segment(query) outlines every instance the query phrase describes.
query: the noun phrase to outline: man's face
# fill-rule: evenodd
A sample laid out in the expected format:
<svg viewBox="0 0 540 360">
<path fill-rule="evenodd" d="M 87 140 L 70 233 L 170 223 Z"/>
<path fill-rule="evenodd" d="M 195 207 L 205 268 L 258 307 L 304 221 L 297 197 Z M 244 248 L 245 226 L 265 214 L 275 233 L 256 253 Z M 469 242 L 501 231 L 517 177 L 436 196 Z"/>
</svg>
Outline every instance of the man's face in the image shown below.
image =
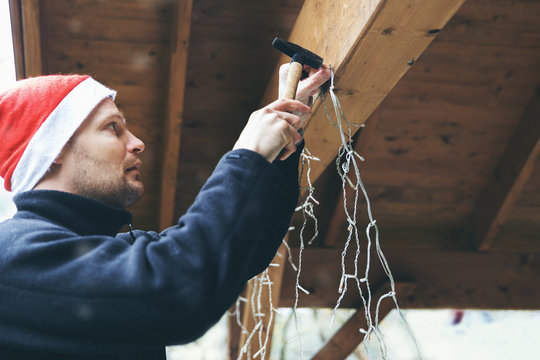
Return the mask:
<svg viewBox="0 0 540 360">
<path fill-rule="evenodd" d="M 141 162 L 138 156 L 144 149 L 144 143 L 127 130 L 124 117 L 111 99 L 107 98 L 100 103 L 83 123 L 65 147 L 58 161 L 62 168 L 70 192 L 92 198 L 116 207 L 126 207 L 138 201 L 144 192 L 140 171 Z"/>
</svg>

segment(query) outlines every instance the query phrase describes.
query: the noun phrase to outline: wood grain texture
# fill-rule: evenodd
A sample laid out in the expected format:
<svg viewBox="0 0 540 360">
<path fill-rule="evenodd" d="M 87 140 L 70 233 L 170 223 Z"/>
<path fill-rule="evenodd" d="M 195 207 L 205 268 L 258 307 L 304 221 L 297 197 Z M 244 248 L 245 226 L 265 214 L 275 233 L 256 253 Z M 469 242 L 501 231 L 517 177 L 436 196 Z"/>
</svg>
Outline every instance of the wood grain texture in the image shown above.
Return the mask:
<svg viewBox="0 0 540 360">
<path fill-rule="evenodd" d="M 94 0 L 76 0 L 72 2 L 60 0 L 41 1 L 45 20 L 42 33 L 47 45 L 44 54 L 44 64 L 48 73 L 77 73 L 88 74 L 105 85 L 117 91 L 116 103 L 127 119 L 128 128 L 146 144 L 146 149 L 141 155 L 142 163 L 142 179 L 145 185 L 145 194 L 140 202 L 129 208 L 134 217 L 134 228 L 158 231 L 161 181 L 160 176 L 162 169 L 164 138 L 165 133 L 164 128 L 168 96 L 172 31 L 174 14 L 171 1 L 155 2 L 120 0 L 106 3 Z"/>
<path fill-rule="evenodd" d="M 354 119 L 354 123 L 363 123 L 391 90 L 408 69 L 411 61 L 415 61 L 434 38 L 428 31 L 435 29 L 441 29 L 462 4 L 462 0 L 454 1 L 354 1 L 335 3 L 322 3 L 314 1 L 306 1 L 288 40 L 299 44 L 323 57 L 325 62 L 332 65 L 336 74 L 335 88 L 338 95 L 345 94 L 340 99 L 349 119 Z M 327 121 L 324 109 L 320 106 L 314 108 L 312 116 L 305 126 L 305 135 L 306 143 L 311 152 L 322 160 L 312 166 L 312 179 L 316 179 L 334 158 L 339 146 L 339 138 L 331 124 Z M 277 86 L 276 82 L 270 82 L 264 100 L 270 99 L 276 92 Z"/>
<path fill-rule="evenodd" d="M 261 97 L 279 55 L 271 45 L 273 39 L 277 36 L 286 37 L 293 25 L 303 0 L 273 0 L 263 1 L 241 0 L 203 0 L 194 2 L 187 76 L 186 103 L 184 114 L 177 186 L 175 216 L 180 216 L 188 209 L 208 176 L 224 153 L 231 149 L 252 112 L 260 106 Z"/>
</svg>

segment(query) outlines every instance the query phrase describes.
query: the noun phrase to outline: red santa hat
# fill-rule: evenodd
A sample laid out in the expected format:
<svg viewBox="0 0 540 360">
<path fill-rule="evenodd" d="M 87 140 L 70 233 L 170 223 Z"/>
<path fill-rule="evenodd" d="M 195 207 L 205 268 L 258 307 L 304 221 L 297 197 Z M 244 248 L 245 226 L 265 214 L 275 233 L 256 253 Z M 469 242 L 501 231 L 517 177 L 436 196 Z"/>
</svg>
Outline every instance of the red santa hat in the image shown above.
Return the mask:
<svg viewBox="0 0 540 360">
<path fill-rule="evenodd" d="M 32 189 L 40 181 L 71 137 L 96 106 L 104 99 L 108 97 L 114 100 L 116 92 L 104 86 L 87 75 L 48 75 L 21 80 L 5 89 L 0 89 L 0 175 L 4 180 L 4 187 L 15 194 Z"/>
</svg>

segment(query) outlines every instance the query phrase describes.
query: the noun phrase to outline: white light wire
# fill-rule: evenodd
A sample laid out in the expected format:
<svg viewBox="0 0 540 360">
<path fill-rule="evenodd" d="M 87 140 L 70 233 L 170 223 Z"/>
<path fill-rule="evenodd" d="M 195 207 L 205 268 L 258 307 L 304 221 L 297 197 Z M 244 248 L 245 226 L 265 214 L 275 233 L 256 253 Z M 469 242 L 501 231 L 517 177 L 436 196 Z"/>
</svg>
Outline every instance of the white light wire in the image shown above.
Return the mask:
<svg viewBox="0 0 540 360">
<path fill-rule="evenodd" d="M 333 105 L 336 121 L 332 120 L 322 92 L 320 94 L 328 119 L 338 130 L 341 142 L 336 160 L 337 171 L 342 181 L 343 204 L 348 226 L 348 235 L 341 255 L 342 275 L 338 291 L 340 295 L 335 306 L 330 325 L 332 326 L 336 312 L 348 289 L 348 280 L 353 280 L 356 285 L 364 307 L 367 329 L 358 329 L 364 334 L 363 345 L 369 360 L 369 355 L 367 344 L 372 334 L 377 338 L 379 345 L 379 350 L 383 359 L 387 360 L 387 349 L 383 335 L 379 328 L 379 310 L 381 302 L 384 298 L 391 297 L 416 347 L 420 360 L 422 357 L 419 346 L 414 335 L 397 302 L 394 279 L 380 245 L 378 228 L 373 217 L 369 197 L 360 176 L 359 168 L 355 157 L 361 161 L 365 159 L 352 148 L 352 131 L 351 126 L 366 126 L 350 123 L 346 118 L 339 101 L 334 91 L 334 72 L 331 68 L 331 85 L 329 91 Z M 299 291 L 309 294 L 300 284 L 300 278 L 302 263 L 302 254 L 305 247 L 304 234 L 309 217 L 314 223 L 314 234 L 306 245 L 311 245 L 318 235 L 318 221 L 314 213 L 314 206 L 320 204 L 314 197 L 314 188 L 310 180 L 311 161 L 321 161 L 305 147 L 301 154 L 302 164 L 302 170 L 306 164 L 307 194 L 304 201 L 295 211 L 302 211 L 303 223 L 300 232 L 300 243 L 298 259 L 298 267 L 294 265 L 289 245 L 283 240 L 288 253 L 288 260 L 292 267 L 297 273 L 295 288 L 295 302 L 292 310 L 294 318 L 297 336 L 300 344 L 300 359 L 304 360 L 303 345 L 299 329 L 296 310 L 298 305 Z M 269 340 L 269 330 L 263 341 L 263 334 L 265 327 L 262 321 L 262 307 L 261 298 L 263 285 L 268 286 L 269 292 L 270 318 L 268 325 L 273 322 L 273 313 L 278 311 L 273 306 L 271 298 L 272 286 L 267 269 L 249 282 L 253 289 L 250 303 L 254 325 L 239 353 L 237 360 L 241 360 L 244 354 L 249 358 L 265 357 Z M 375 248 L 382 267 L 390 282 L 390 291 L 382 295 L 377 301 L 375 309 L 375 321 L 371 315 L 372 296 L 368 278 L 371 260 L 371 251 L 372 241 L 370 233 L 372 227 L 375 231 Z M 365 231 L 367 240 L 366 255 L 366 264 L 362 278 L 359 277 L 358 266 L 360 251 L 360 240 L 356 221 L 357 215 L 357 207 L 360 191 L 364 195 L 369 221 Z M 347 273 L 345 262 L 346 254 L 354 237 L 356 248 L 353 271 L 351 274 Z M 354 205 L 352 214 L 350 214 L 347 205 L 346 188 L 348 184 L 354 191 Z M 237 322 L 244 334 L 249 332 L 240 321 L 239 310 L 240 301 L 246 302 L 248 299 L 238 298 L 235 313 Z M 251 356 L 251 340 L 257 334 L 260 348 L 257 353 Z M 356 185 L 348 175 L 352 165 L 356 179 Z M 364 282 L 366 290 L 365 296 L 361 286 Z M 346 124 L 347 135 L 342 127 Z"/>
<path fill-rule="evenodd" d="M 342 180 L 343 205 L 348 225 L 348 236 L 341 256 L 342 274 L 338 291 L 340 295 L 335 307 L 330 326 L 332 325 L 337 310 L 348 289 L 348 280 L 354 280 L 363 303 L 367 329 L 359 329 L 364 335 L 364 347 L 369 360 L 369 355 L 366 344 L 372 334 L 376 336 L 379 343 L 380 352 L 383 359 L 387 359 L 387 348 L 382 334 L 379 328 L 379 311 L 381 302 L 384 298 L 391 297 L 415 345 L 420 359 L 422 359 L 421 351 L 414 335 L 397 302 L 394 279 L 386 259 L 381 248 L 379 238 L 379 231 L 372 213 L 370 200 L 360 175 L 359 167 L 355 158 L 356 157 L 362 161 L 365 160 L 353 150 L 352 143 L 351 126 L 366 126 L 363 124 L 359 125 L 350 123 L 346 118 L 340 103 L 334 91 L 334 72 L 331 68 L 331 85 L 329 90 L 335 113 L 335 123 L 331 118 L 322 91 L 321 93 L 322 101 L 329 121 L 338 129 L 341 141 L 336 160 L 337 171 Z M 371 311 L 372 296 L 368 278 L 371 261 L 371 249 L 372 241 L 370 233 L 372 227 L 375 231 L 375 248 L 382 267 L 390 282 L 390 291 L 382 295 L 377 301 L 375 309 L 375 322 L 372 318 Z M 358 278 L 358 262 L 360 251 L 360 244 L 357 225 L 357 205 L 360 190 L 364 196 L 369 222 L 365 231 L 367 240 L 366 251 L 366 264 L 363 278 Z M 354 270 L 352 274 L 347 273 L 345 258 L 353 236 L 357 247 L 354 262 Z M 352 214 L 348 211 L 346 188 L 347 184 L 354 190 L 354 206 Z M 348 175 L 351 169 L 351 163 L 354 170 L 356 183 L 355 185 Z M 362 291 L 361 283 L 365 284 L 367 296 Z M 343 126 L 343 122 L 346 126 L 346 136 Z"/>
</svg>

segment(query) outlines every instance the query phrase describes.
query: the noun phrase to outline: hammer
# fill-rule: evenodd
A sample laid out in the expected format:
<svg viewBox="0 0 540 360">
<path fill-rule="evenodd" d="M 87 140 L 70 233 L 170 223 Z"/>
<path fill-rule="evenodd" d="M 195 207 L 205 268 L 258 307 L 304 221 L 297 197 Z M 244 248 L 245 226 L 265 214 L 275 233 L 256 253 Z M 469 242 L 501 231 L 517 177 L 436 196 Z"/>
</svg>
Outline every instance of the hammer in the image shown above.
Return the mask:
<svg viewBox="0 0 540 360">
<path fill-rule="evenodd" d="M 306 49 L 298 45 L 276 37 L 272 44 L 274 47 L 292 58 L 288 74 L 287 83 L 284 95 L 284 99 L 295 99 L 297 89 L 299 81 L 302 75 L 303 66 L 307 65 L 314 69 L 318 69 L 322 66 L 323 60 L 321 57 Z"/>
</svg>

